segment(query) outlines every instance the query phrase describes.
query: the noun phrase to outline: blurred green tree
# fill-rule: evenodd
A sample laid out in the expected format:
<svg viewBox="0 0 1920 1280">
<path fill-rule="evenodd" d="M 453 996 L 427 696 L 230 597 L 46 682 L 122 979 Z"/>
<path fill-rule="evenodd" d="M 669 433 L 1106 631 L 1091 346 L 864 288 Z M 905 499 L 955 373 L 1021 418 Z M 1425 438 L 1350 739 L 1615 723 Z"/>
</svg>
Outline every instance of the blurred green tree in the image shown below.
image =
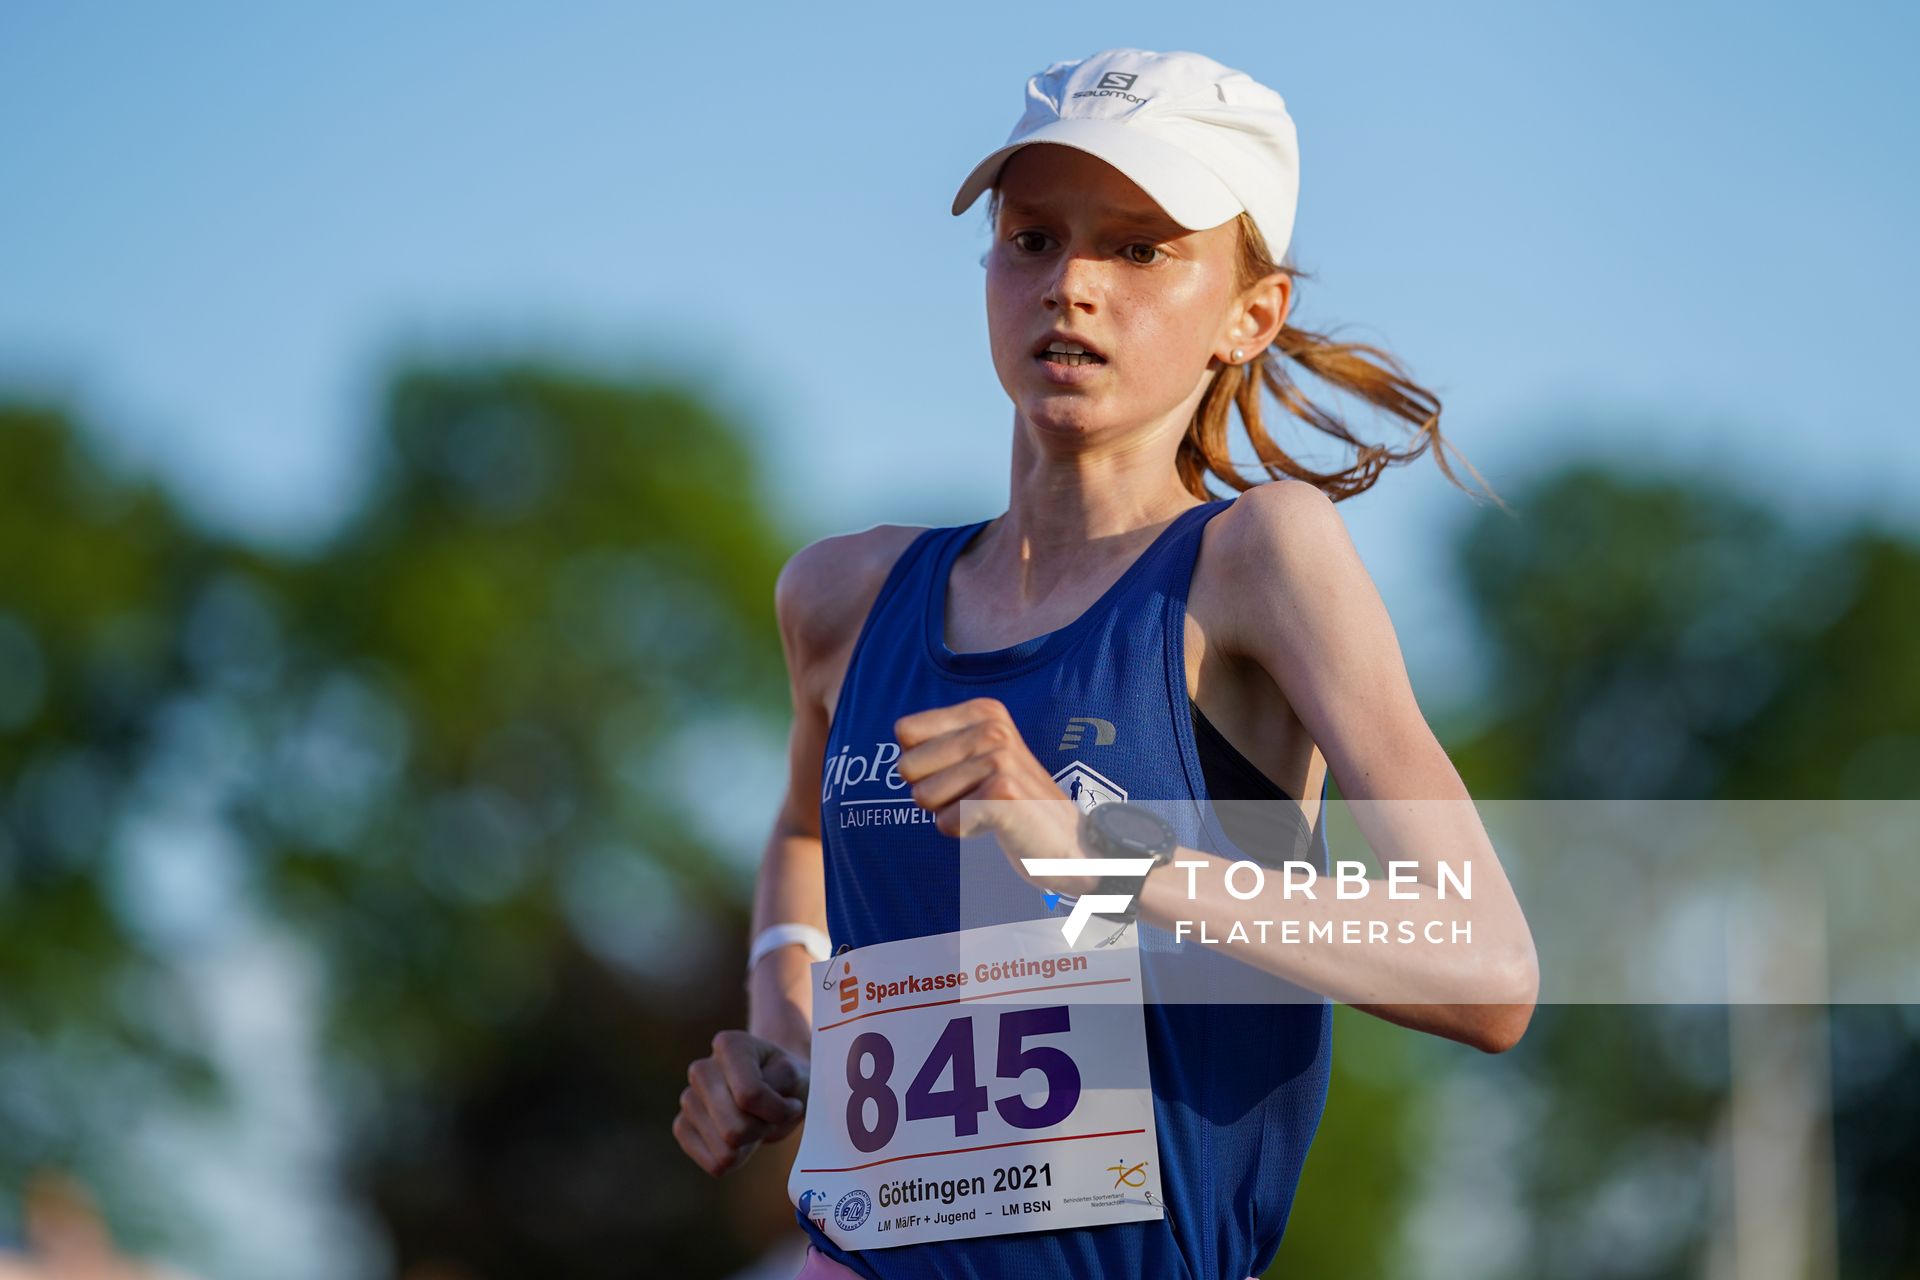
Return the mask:
<svg viewBox="0 0 1920 1280">
<path fill-rule="evenodd" d="M 1873 523 L 1826 529 L 1794 527 L 1761 502 L 1693 477 L 1630 473 L 1613 464 L 1570 462 L 1543 476 L 1515 500 L 1517 519 L 1489 510 L 1466 530 L 1458 551 L 1488 670 L 1501 672 L 1469 724 L 1439 730 L 1476 798 L 1912 799 L 1920 789 L 1920 666 L 1913 661 L 1912 621 L 1920 616 L 1920 546 Z M 1420 1185 L 1418 1170 L 1449 1142 L 1454 1172 L 1475 1167 L 1474 1148 L 1498 1149 L 1499 1134 L 1475 1132 L 1476 1115 L 1449 1126 L 1443 1111 L 1473 1091 L 1445 1087 L 1452 1082 L 1492 1081 L 1502 1114 L 1530 1117 L 1525 1140 L 1499 1159 L 1518 1164 L 1461 1199 L 1512 1193 L 1518 1232 L 1509 1261 L 1489 1242 L 1484 1275 L 1676 1277 L 1702 1274 L 1714 1212 L 1715 1140 L 1729 1081 L 1726 1009 L 1675 1006 L 1617 1007 L 1542 1005 L 1521 1045 L 1500 1060 L 1438 1059 L 1417 1102 L 1397 1095 L 1400 1144 L 1386 1143 L 1380 1164 L 1390 1185 Z M 1831 1012 L 1841 1274 L 1877 1278 L 1920 1274 L 1920 1240 L 1910 1208 L 1920 1201 L 1920 1021 L 1911 1010 L 1842 1005 Z M 1324 1153 L 1346 1139 L 1339 1102 L 1359 1064 L 1336 1053 L 1335 1096 L 1276 1275 L 1296 1256 L 1342 1258 L 1335 1235 L 1355 1233 L 1358 1184 L 1323 1178 Z M 1375 1242 L 1361 1240 L 1359 1275 L 1385 1275 Z"/>
<path fill-rule="evenodd" d="M 686 1069 L 714 1027 L 740 1020 L 737 961 L 752 848 L 726 847 L 729 823 L 773 807 L 765 762 L 778 759 L 786 700 L 771 589 L 790 545 L 773 523 L 750 440 L 688 390 L 524 363 L 402 368 L 392 377 L 366 502 L 324 547 L 302 558 L 272 558 L 195 531 L 152 486 L 110 473 L 58 412 L 20 404 L 0 411 L 0 777 L 7 779 L 0 866 L 0 1184 L 16 1188 L 32 1167 L 64 1166 L 102 1185 L 123 1221 L 144 1202 L 165 1218 L 166 1189 L 115 1187 L 115 1139 L 197 1065 L 202 1095 L 212 1078 L 173 957 L 220 924 L 171 902 L 209 881 L 231 885 L 212 913 L 244 911 L 292 931 L 323 961 L 327 1067 L 350 1128 L 353 1175 L 386 1222 L 401 1267 L 433 1260 L 480 1276 L 722 1274 L 788 1223 L 781 1188 L 714 1184 L 680 1155 L 667 1128 Z M 176 805 L 190 793 L 199 823 L 143 843 L 126 835 L 144 803 Z M 167 1083 L 104 1094 L 164 1050 L 178 1062 Z M 735 1231 L 693 1234 L 685 1225 L 731 1217 Z"/>
<path fill-rule="evenodd" d="M 311 650 L 292 701 L 321 740 L 246 807 L 248 826 L 281 851 L 277 908 L 326 943 L 339 1002 L 341 1047 L 383 1082 L 363 1125 L 365 1176 L 408 1258 L 438 1257 L 479 1275 L 632 1276 L 643 1257 L 679 1274 L 716 1274 L 743 1261 L 784 1215 L 778 1191 L 746 1207 L 681 1156 L 667 1129 L 687 1067 L 714 1028 L 740 1016 L 737 974 L 748 848 L 720 849 L 705 828 L 716 806 L 739 809 L 756 723 L 776 753 L 786 698 L 771 591 L 789 546 L 773 524 L 749 441 L 690 393 L 522 366 L 406 370 L 393 380 L 382 437 L 388 452 L 367 504 L 305 572 L 283 628 Z M 748 1219 L 720 1242 L 690 1235 L 684 1224 L 732 1215 Z M 330 766 L 357 751 L 370 763 L 340 775 Z M 768 822 L 777 794 L 750 794 Z"/>
<path fill-rule="evenodd" d="M 186 614 L 193 588 L 226 554 L 182 520 L 159 490 L 107 464 L 53 405 L 0 403 L 0 1187 L 22 1188 L 35 1168 L 59 1165 L 110 1182 L 116 1145 L 137 1121 L 150 1072 L 163 1073 L 184 1098 L 209 1097 L 212 1075 L 176 1002 L 149 969 L 153 939 L 135 924 L 140 908 L 115 860 L 116 818 L 142 806 L 142 770 L 151 734 L 186 677 L 174 623 Z"/>
</svg>

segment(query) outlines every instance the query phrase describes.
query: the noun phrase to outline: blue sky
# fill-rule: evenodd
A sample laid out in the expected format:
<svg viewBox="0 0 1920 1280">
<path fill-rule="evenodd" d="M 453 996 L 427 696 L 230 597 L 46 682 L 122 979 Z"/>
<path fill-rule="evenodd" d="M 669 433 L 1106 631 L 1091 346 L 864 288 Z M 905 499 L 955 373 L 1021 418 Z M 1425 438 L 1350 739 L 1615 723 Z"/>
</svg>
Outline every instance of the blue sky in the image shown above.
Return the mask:
<svg viewBox="0 0 1920 1280">
<path fill-rule="evenodd" d="M 617 369 L 660 369 L 707 385 L 761 435 L 795 528 L 808 535 L 880 522 L 947 523 L 996 513 L 1004 503 L 1010 410 L 988 361 L 979 269 L 984 214 L 948 215 L 952 190 L 1018 118 L 1025 77 L 1051 61 L 1117 45 L 1199 49 L 1278 88 L 1300 126 L 1303 183 L 1294 259 L 1310 271 L 1295 318 L 1389 347 L 1446 401 L 1443 428 L 1498 487 L 1571 452 L 1650 453 L 1680 468 L 1722 468 L 1808 517 L 1897 512 L 1916 491 L 1920 454 L 1904 373 L 1915 334 L 1918 100 L 1904 73 L 1920 22 L 1908 6 L 1405 4 L 1193 9 L 1147 4 L 907 6 L 341 5 L 302 11 L 261 6 L 11 6 L 0 18 L 0 384 L 68 395 L 117 445 L 173 480 L 213 522 L 279 541 L 313 537 L 353 501 L 378 377 L 400 351 L 553 350 Z M 1422 694 L 1461 696 L 1472 647 L 1442 579 L 1444 537 L 1472 508 L 1423 461 L 1341 508 L 1388 603 Z"/>
</svg>

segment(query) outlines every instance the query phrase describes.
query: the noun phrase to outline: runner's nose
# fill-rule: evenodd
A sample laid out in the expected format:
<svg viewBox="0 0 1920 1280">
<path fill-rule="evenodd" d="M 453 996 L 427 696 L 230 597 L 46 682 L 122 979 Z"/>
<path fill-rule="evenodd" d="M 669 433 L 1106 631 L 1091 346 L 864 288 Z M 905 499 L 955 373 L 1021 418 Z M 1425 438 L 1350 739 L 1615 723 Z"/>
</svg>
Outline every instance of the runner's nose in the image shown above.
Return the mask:
<svg viewBox="0 0 1920 1280">
<path fill-rule="evenodd" d="M 1047 305 L 1070 310 L 1075 308 L 1090 309 L 1096 305 L 1102 290 L 1099 265 L 1086 254 L 1066 254 L 1049 285 L 1045 298 Z"/>
</svg>

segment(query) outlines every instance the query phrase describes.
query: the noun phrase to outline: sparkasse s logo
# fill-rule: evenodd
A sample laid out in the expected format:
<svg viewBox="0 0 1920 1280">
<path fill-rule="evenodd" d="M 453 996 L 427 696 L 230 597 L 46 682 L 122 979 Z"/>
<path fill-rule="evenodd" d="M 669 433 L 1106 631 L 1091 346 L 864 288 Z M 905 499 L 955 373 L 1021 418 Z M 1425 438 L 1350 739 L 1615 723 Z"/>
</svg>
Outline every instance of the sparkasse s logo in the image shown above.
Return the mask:
<svg viewBox="0 0 1920 1280">
<path fill-rule="evenodd" d="M 843 976 L 838 985 L 841 1011 L 845 1013 L 852 1013 L 857 1009 L 860 997 L 859 983 L 857 977 L 851 974 L 850 962 L 843 962 Z"/>
</svg>

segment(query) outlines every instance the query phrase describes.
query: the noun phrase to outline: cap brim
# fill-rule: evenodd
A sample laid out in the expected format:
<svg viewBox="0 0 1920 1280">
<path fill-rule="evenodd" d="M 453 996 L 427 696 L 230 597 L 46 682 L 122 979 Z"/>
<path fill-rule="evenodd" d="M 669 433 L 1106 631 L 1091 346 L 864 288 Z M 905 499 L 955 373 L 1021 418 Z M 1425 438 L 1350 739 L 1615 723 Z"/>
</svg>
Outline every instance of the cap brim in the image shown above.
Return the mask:
<svg viewBox="0 0 1920 1280">
<path fill-rule="evenodd" d="M 959 189 L 952 206 L 954 216 L 962 215 L 996 180 L 1003 165 L 1014 152 L 1037 143 L 1055 143 L 1086 152 L 1113 166 L 1148 194 L 1176 223 L 1192 231 L 1218 226 L 1243 211 L 1245 206 L 1214 173 L 1178 146 L 1143 132 L 1140 128 L 1105 119 L 1075 118 L 1056 120 L 990 154 L 973 169 Z"/>
</svg>

